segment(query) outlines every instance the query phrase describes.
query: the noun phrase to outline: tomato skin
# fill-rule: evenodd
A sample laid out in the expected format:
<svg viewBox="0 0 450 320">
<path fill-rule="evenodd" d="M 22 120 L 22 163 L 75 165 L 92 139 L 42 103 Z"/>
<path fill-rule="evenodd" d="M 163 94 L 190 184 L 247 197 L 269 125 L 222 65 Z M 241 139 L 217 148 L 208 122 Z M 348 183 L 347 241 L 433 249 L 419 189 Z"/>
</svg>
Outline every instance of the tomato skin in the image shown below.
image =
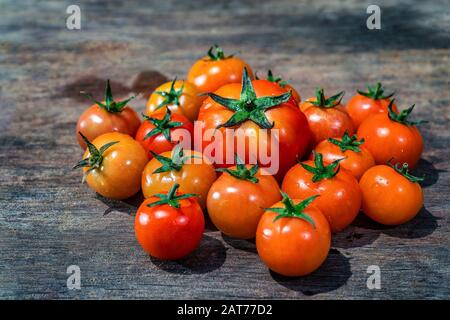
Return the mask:
<svg viewBox="0 0 450 320">
<path fill-rule="evenodd" d="M 238 57 L 234 56 L 218 60 L 212 60 L 207 56 L 205 56 L 194 63 L 194 64 L 189 71 L 187 80 L 198 88 L 201 93 L 213 92 L 226 84 L 235 83 L 240 83 L 241 81 L 244 68 L 247 68 L 250 78 L 253 79 L 253 73 L 249 65 Z"/>
<path fill-rule="evenodd" d="M 361 191 L 357 180 L 350 172 L 345 169 L 341 169 L 333 178 L 321 180 L 317 182 L 312 181 L 313 174 L 305 169 L 299 163 L 290 169 L 283 180 L 282 186 L 282 190 L 288 194 L 291 198 L 302 199 L 319 194 L 320 196 L 314 201 L 314 205 L 320 210 L 329 221 L 332 232 L 336 233 L 342 230 L 352 223 L 359 211 L 361 204 Z M 315 163 L 310 160 L 302 162 L 313 167 Z"/>
<path fill-rule="evenodd" d="M 360 94 L 355 94 L 349 101 L 346 106 L 346 109 L 354 124 L 356 128 L 360 128 L 359 127 L 363 121 L 372 115 L 380 113 L 388 113 L 388 106 L 391 100 L 390 98 L 379 99 L 375 100 Z M 396 104 L 394 102 L 393 107 L 394 112 L 398 112 Z"/>
<path fill-rule="evenodd" d="M 340 159 L 345 158 L 345 159 L 339 162 L 340 166 L 345 169 L 351 172 L 358 181 L 364 173 L 366 171 L 371 167 L 375 166 L 375 161 L 373 157 L 369 151 L 363 145 L 357 147 L 362 151 L 356 152 L 351 150 L 347 150 L 343 152 L 341 150 L 338 146 L 327 140 L 324 140 L 316 146 L 314 150 L 318 153 L 322 153 L 324 162 L 329 164 L 336 160 Z M 313 156 L 311 153 L 310 159 L 313 160 Z M 335 138 L 338 140 L 343 140 L 340 138 Z"/>
<path fill-rule="evenodd" d="M 315 224 L 316 229 L 308 222 L 302 219 L 291 217 L 283 217 L 274 222 L 274 220 L 277 214 L 273 212 L 265 212 L 259 222 L 256 234 L 256 246 L 259 256 L 270 269 L 284 276 L 303 276 L 313 272 L 326 260 L 331 244 L 331 234 L 329 225 L 327 220 L 317 207 L 313 206 L 307 208 L 304 212 L 311 217 Z M 279 201 L 271 207 L 283 207 Z M 300 200 L 294 200 L 297 204 Z"/>
<path fill-rule="evenodd" d="M 315 106 L 309 102 L 312 101 L 316 101 L 316 98 L 311 98 L 299 104 L 299 107 L 306 117 L 307 117 L 309 126 L 312 133 L 312 138 L 311 142 L 313 147 L 322 141 L 328 138 L 339 137 L 343 135 L 347 131 L 350 136 L 356 131 L 354 125 L 350 117 L 345 110 L 345 108 L 340 104 L 331 108 L 326 108 Z"/>
<path fill-rule="evenodd" d="M 261 170 L 255 175 L 259 181 L 257 184 L 250 181 L 236 178 L 225 172 L 213 183 L 209 191 L 207 199 L 207 205 L 209 216 L 216 227 L 225 234 L 231 237 L 242 239 L 250 239 L 255 237 L 257 226 L 265 208 L 269 207 L 281 199 L 278 184 L 273 176 L 261 174 Z"/>
<path fill-rule="evenodd" d="M 197 118 L 199 109 L 202 103 L 205 98 L 199 94 L 202 93 L 192 84 L 183 80 L 175 80 L 174 89 L 179 90 L 183 89 L 181 96 L 179 98 L 179 105 L 172 103 L 168 104 L 167 106 L 173 113 L 177 113 L 183 115 L 191 121 L 195 121 Z M 169 81 L 156 88 L 149 98 L 146 105 L 146 113 L 148 116 L 152 116 L 156 113 L 166 108 L 166 106 L 159 109 L 158 106 L 164 101 L 164 97 L 155 91 L 165 92 L 169 92 L 173 81 Z"/>
<path fill-rule="evenodd" d="M 423 139 L 420 132 L 416 126 L 408 126 L 389 119 L 388 113 L 381 113 L 372 116 L 365 120 L 359 128 L 357 133 L 358 137 L 365 139 L 365 146 L 371 153 L 375 160 L 376 164 L 385 164 L 391 160 L 402 163 L 407 162 L 410 168 L 414 168 L 419 160 L 423 150 Z"/>
<path fill-rule="evenodd" d="M 105 197 L 119 200 L 128 198 L 137 193 L 140 189 L 140 180 L 142 172 L 148 160 L 145 152 L 141 145 L 128 135 L 115 132 L 104 134 L 91 141 L 98 149 L 110 142 L 116 141 L 120 142 L 107 149 L 103 155 L 103 160 L 101 166 L 97 169 L 90 172 L 86 177 L 86 181 L 90 188 Z M 88 158 L 90 154 L 87 148 L 82 159 Z M 85 173 L 89 168 L 85 167 L 82 172 Z"/>
<path fill-rule="evenodd" d="M 268 120 L 275 123 L 273 129 L 278 129 L 279 160 L 279 168 L 277 172 L 271 172 L 279 182 L 286 172 L 297 160 L 305 154 L 308 147 L 311 135 L 305 115 L 298 109 L 292 98 L 289 101 L 267 110 L 265 114 Z M 198 120 L 202 128 L 202 136 L 205 136 L 205 131 L 210 130 L 214 130 L 219 125 L 228 121 L 233 114 L 233 112 L 208 97 L 201 107 Z M 246 121 L 232 129 L 240 129 L 239 137 L 244 136 L 248 139 L 251 137 L 256 137 L 257 143 L 261 143 L 261 146 L 267 146 L 267 153 L 263 151 L 261 153 L 271 154 L 271 134 L 270 130 L 264 131 L 255 123 L 251 121 Z M 254 80 L 252 83 L 257 97 L 281 95 L 286 92 L 277 84 L 266 80 Z M 223 86 L 214 93 L 225 98 L 240 99 L 241 84 L 234 83 Z M 235 153 L 237 149 L 237 145 L 238 136 L 234 135 L 234 142 L 231 149 L 224 143 L 222 144 L 223 154 L 222 158 L 219 163 L 213 164 L 217 167 L 228 167 L 233 164 L 226 164 L 226 159 L 233 159 Z M 272 164 L 272 162 L 262 164 L 259 155 L 252 154 L 247 140 L 245 147 L 245 158 L 255 157 L 262 166 L 266 168 Z M 196 143 L 196 145 L 201 145 L 201 150 L 205 150 L 212 142 L 204 138 L 201 143 Z M 216 130 L 221 134 L 223 142 L 227 140 L 226 128 L 222 127 Z M 258 144 L 256 153 L 260 153 Z M 264 132 L 268 132 L 267 136 Z"/>
<path fill-rule="evenodd" d="M 156 158 L 153 158 L 145 167 L 142 173 L 142 177 L 141 181 L 143 194 L 146 199 L 157 193 L 168 192 L 174 183 L 179 183 L 180 187 L 179 191 L 182 193 L 189 193 L 198 194 L 199 196 L 198 200 L 202 209 L 206 208 L 206 200 L 209 189 L 217 177 L 214 167 L 201 153 L 189 150 L 184 150 L 186 156 L 192 155 L 202 158 L 202 163 L 198 164 L 193 161 L 199 160 L 201 159 L 191 159 L 192 163 L 187 162 L 182 167 L 180 171 L 173 171 L 158 173 L 152 173 L 162 165 Z M 162 156 L 170 158 L 172 153 L 169 151 L 161 154 Z"/>
<path fill-rule="evenodd" d="M 362 209 L 365 214 L 376 222 L 386 225 L 397 225 L 402 224 L 414 218 L 419 212 L 423 205 L 423 193 L 419 184 L 412 182 L 397 172 L 392 167 L 385 165 L 379 165 L 371 168 L 363 175 L 359 183 L 362 191 Z"/>
<path fill-rule="evenodd" d="M 181 135 L 177 140 L 172 134 L 171 137 L 172 141 L 170 143 L 162 133 L 157 134 L 146 139 L 144 137 L 156 127 L 149 121 L 143 121 L 136 133 L 135 140 L 139 142 L 145 150 L 149 158 L 152 159 L 153 157 L 150 151 L 152 151 L 157 154 L 160 154 L 167 151 L 171 151 L 175 145 L 184 140 Z M 174 113 L 170 116 L 171 122 L 182 122 L 184 125 L 171 129 L 171 133 L 178 129 L 183 129 L 188 131 L 190 135 L 191 139 L 190 146 L 192 146 L 192 143 L 194 131 L 194 127 L 191 121 L 190 121 L 185 117 L 183 115 Z M 153 115 L 152 117 L 160 120 L 163 119 L 165 114 L 162 111 Z"/>
<path fill-rule="evenodd" d="M 138 209 L 135 218 L 135 234 L 138 241 L 142 248 L 150 255 L 159 259 L 166 260 L 174 260 L 179 259 L 187 255 L 196 249 L 201 240 L 204 229 L 204 217 L 201 209 L 195 198 L 191 198 L 180 200 L 180 208 L 178 209 L 166 204 L 151 207 L 146 205 L 159 200 L 159 198 L 152 197 L 145 200 Z"/>
<path fill-rule="evenodd" d="M 122 111 L 117 113 L 109 112 L 96 104 L 94 104 L 84 111 L 78 120 L 76 128 L 77 136 L 77 140 L 82 149 L 85 150 L 87 146 L 84 141 L 78 133 L 78 132 L 82 132 L 88 139 L 90 141 L 105 133 L 112 132 L 118 132 L 132 136 L 133 138 L 141 123 L 139 116 L 132 108 L 128 106 L 124 107 Z"/>
</svg>

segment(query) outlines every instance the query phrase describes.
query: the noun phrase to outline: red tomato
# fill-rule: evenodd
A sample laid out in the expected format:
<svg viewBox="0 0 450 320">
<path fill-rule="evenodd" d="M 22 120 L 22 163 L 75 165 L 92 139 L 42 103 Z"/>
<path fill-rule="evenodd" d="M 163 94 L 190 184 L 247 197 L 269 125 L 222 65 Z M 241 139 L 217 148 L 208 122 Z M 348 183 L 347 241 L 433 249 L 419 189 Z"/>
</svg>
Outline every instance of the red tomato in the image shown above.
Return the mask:
<svg viewBox="0 0 450 320">
<path fill-rule="evenodd" d="M 292 97 L 295 101 L 296 104 L 299 104 L 301 102 L 301 98 L 297 90 L 295 89 L 288 83 L 280 77 L 278 76 L 279 77 L 274 76 L 271 70 L 268 70 L 267 78 L 266 78 L 268 81 L 276 83 L 283 89 L 287 92 L 291 92 L 292 93 Z M 258 76 L 255 78 L 259 80 Z"/>
<path fill-rule="evenodd" d="M 127 104 L 133 97 L 120 101 L 114 101 L 109 81 L 108 79 L 106 87 L 105 100 L 104 102 L 100 102 L 92 98 L 90 94 L 87 95 L 96 103 L 82 113 L 77 123 L 76 132 L 80 132 L 90 141 L 105 133 L 112 132 L 120 132 L 134 137 L 136 132 L 139 127 L 141 122 L 137 113 L 129 106 Z M 84 140 L 77 133 L 78 144 L 85 150 L 87 146 Z"/>
<path fill-rule="evenodd" d="M 301 276 L 306 275 L 316 270 L 325 260 L 328 254 L 331 243 L 331 234 L 329 225 L 327 220 L 318 208 L 314 206 L 307 206 L 312 202 L 316 196 L 310 197 L 302 201 L 296 199 L 292 200 L 285 194 L 283 194 L 283 200 L 275 204 L 264 213 L 258 225 L 256 236 L 256 245 L 259 256 L 270 269 L 280 274 L 287 276 Z"/>
<path fill-rule="evenodd" d="M 144 250 L 150 255 L 159 259 L 166 260 L 174 260 L 182 258 L 196 249 L 201 239 L 204 229 L 204 219 L 202 211 L 198 203 L 193 194 L 181 194 L 176 192 L 179 185 L 175 184 L 167 194 L 156 194 L 152 197 L 145 200 L 138 209 L 135 218 L 135 232 L 137 240 Z"/>
</svg>

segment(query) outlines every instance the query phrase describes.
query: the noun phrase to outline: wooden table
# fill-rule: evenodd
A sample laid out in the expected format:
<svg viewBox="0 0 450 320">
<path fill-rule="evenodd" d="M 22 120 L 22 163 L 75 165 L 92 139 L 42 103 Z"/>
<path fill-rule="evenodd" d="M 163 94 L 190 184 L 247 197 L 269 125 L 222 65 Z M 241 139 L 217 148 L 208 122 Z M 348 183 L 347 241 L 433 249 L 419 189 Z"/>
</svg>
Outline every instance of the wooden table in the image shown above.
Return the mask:
<svg viewBox="0 0 450 320">
<path fill-rule="evenodd" d="M 333 5 L 321 0 L 301 3 L 295 0 L 271 1 L 159 1 L 144 5 L 139 1 L 105 1 L 80 2 L 82 18 L 80 31 L 66 30 L 66 8 L 73 1 L 0 1 L 0 298 L 221 298 L 311 298 L 315 299 L 404 298 L 450 298 L 449 183 L 450 132 L 449 51 L 449 7 L 446 1 L 423 2 L 393 1 L 381 6 L 382 30 L 367 30 L 366 25 L 366 4 L 355 0 Z M 430 121 L 420 128 L 427 144 L 416 173 L 427 175 L 424 184 L 425 206 L 416 219 L 404 225 L 390 228 L 381 227 L 361 217 L 348 229 L 334 237 L 332 250 L 326 263 L 313 275 L 299 279 L 287 279 L 269 272 L 256 255 L 254 243 L 227 238 L 209 224 L 200 248 L 188 258 L 179 262 L 162 262 L 151 259 L 139 248 L 133 233 L 133 215 L 142 198 L 138 196 L 123 202 L 105 200 L 80 183 L 82 173 L 70 169 L 82 155 L 75 139 L 75 126 L 78 116 L 90 103 L 78 93 L 84 89 L 101 98 L 105 79 L 110 78 L 117 96 L 143 90 L 150 91 L 166 79 L 185 76 L 190 65 L 214 43 L 220 43 L 227 52 L 237 52 L 263 75 L 269 67 L 292 82 L 304 98 L 312 95 L 315 87 L 320 86 L 331 92 L 346 90 L 345 102 L 357 89 L 380 80 L 388 89 L 396 91 L 400 108 L 416 104 L 415 117 Z M 68 290 L 66 268 L 77 264 L 81 270 L 81 290 Z M 369 265 L 378 265 L 381 270 L 381 290 L 369 290 L 366 285 Z M 139 99 L 132 104 L 140 111 L 144 111 L 145 99 Z"/>
</svg>

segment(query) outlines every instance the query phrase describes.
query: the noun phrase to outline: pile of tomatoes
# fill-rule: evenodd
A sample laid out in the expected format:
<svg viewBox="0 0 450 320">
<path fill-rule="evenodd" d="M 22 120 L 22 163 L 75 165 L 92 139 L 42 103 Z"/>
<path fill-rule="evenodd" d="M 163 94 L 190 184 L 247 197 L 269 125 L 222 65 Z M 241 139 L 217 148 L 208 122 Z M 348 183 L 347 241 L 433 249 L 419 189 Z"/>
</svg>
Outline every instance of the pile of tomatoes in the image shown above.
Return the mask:
<svg viewBox="0 0 450 320">
<path fill-rule="evenodd" d="M 291 85 L 269 72 L 266 79 L 255 77 L 249 65 L 237 56 L 225 54 L 219 46 L 212 46 L 206 56 L 197 61 L 188 72 L 187 80 L 174 80 L 163 84 L 150 95 L 142 120 L 129 104 L 133 97 L 118 101 L 114 100 L 108 80 L 104 100 L 100 101 L 89 95 L 94 104 L 81 115 L 77 124 L 78 142 L 85 152 L 83 158 L 75 167 L 83 170 L 83 180 L 96 192 L 107 198 L 125 199 L 142 190 L 145 199 L 138 209 L 135 218 L 135 230 L 137 241 L 148 254 L 159 259 L 181 259 L 197 248 L 202 238 L 206 214 L 219 230 L 228 236 L 240 239 L 256 239 L 256 248 L 261 259 L 271 270 L 287 276 L 301 276 L 313 272 L 325 261 L 330 248 L 332 235 L 341 231 L 351 224 L 360 211 L 378 223 L 389 225 L 401 224 L 415 217 L 423 206 L 423 194 L 419 183 L 421 179 L 408 173 L 419 161 L 423 148 L 423 140 L 417 126 L 422 122 L 409 120 L 414 106 L 399 112 L 391 94 L 386 94 L 380 83 L 358 92 L 344 106 L 342 102 L 343 92 L 328 96 L 319 87 L 313 97 L 302 101 L 300 95 Z M 237 129 L 241 138 L 256 139 L 258 144 L 248 143 L 239 157 L 236 151 L 237 141 L 226 143 L 219 139 L 196 141 L 195 122 L 204 134 L 210 128 L 224 138 L 228 129 Z M 277 172 L 269 172 L 269 166 L 255 149 L 265 146 L 270 150 L 273 129 L 278 129 L 276 137 L 279 149 L 279 165 Z M 175 134 L 180 128 L 192 134 L 192 141 L 183 141 L 183 136 Z M 204 152 L 213 145 L 217 148 L 214 162 Z"/>
</svg>

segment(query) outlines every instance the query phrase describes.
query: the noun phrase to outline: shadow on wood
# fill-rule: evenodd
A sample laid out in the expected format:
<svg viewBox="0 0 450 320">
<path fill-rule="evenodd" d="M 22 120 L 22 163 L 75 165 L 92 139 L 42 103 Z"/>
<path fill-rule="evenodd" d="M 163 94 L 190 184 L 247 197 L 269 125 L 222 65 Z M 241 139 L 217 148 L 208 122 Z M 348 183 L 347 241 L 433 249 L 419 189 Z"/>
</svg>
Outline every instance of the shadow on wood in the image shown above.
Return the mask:
<svg viewBox="0 0 450 320">
<path fill-rule="evenodd" d="M 435 168 L 433 164 L 429 161 L 424 159 L 420 159 L 416 167 L 412 172 L 415 176 L 422 177 L 424 177 L 424 180 L 419 184 L 424 188 L 425 188 L 435 184 L 438 181 L 440 172 L 446 172 L 443 170 L 439 170 Z"/>
<path fill-rule="evenodd" d="M 255 242 L 255 239 L 245 240 L 232 238 L 222 233 L 222 237 L 224 241 L 225 242 L 232 247 L 236 249 L 241 250 L 252 253 L 257 253 Z"/>
<path fill-rule="evenodd" d="M 144 200 L 144 198 L 141 192 L 138 193 L 131 197 L 127 199 L 123 200 L 117 200 L 109 199 L 104 197 L 99 194 L 96 194 L 96 198 L 98 199 L 108 206 L 108 207 L 103 214 L 105 216 L 112 212 L 116 211 L 127 214 L 131 216 L 134 216 L 138 207 L 139 207 Z"/>
<path fill-rule="evenodd" d="M 158 87 L 169 80 L 167 77 L 158 71 L 154 70 L 146 70 L 139 73 L 134 79 L 131 86 L 130 90 L 136 94 L 142 94 L 145 99 L 148 99 L 152 92 Z"/>
</svg>

